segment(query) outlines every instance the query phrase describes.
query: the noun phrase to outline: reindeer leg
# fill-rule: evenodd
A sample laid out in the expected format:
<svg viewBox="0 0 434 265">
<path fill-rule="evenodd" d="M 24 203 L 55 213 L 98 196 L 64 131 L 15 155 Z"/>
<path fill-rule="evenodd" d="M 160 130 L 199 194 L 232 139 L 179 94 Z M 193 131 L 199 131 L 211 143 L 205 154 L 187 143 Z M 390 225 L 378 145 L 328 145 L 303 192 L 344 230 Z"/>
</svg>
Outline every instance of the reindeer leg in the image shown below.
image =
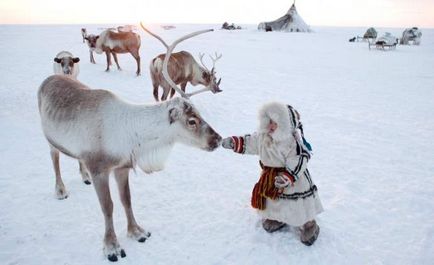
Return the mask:
<svg viewBox="0 0 434 265">
<path fill-rule="evenodd" d="M 129 186 L 129 168 L 121 168 L 114 171 L 116 181 L 117 181 L 120 197 L 122 203 L 126 214 L 128 225 L 128 236 L 140 242 L 145 242 L 147 238 L 149 238 L 151 234 L 138 225 L 135 220 L 131 204 L 131 196 Z"/>
<path fill-rule="evenodd" d="M 176 89 L 171 88 L 170 97 L 170 98 L 174 98 L 173 97 L 176 91 L 174 90 Z M 185 92 L 186 84 L 188 83 L 182 83 L 181 85 L 181 89 L 184 93 Z"/>
<path fill-rule="evenodd" d="M 153 93 L 154 99 L 158 102 L 159 100 L 158 95 L 159 93 L 158 88 L 159 90 L 159 85 L 154 83 L 153 84 Z"/>
<path fill-rule="evenodd" d="M 94 185 L 100 204 L 104 216 L 105 224 L 104 247 L 105 254 L 110 261 L 117 261 L 119 254 L 122 258 L 126 256 L 125 252 L 119 245 L 114 229 L 112 213 L 113 215 L 113 203 L 111 199 L 109 187 L 109 171 L 97 172 L 100 170 L 91 170 L 91 174 Z M 89 169 L 92 167 L 88 167 Z"/>
<path fill-rule="evenodd" d="M 170 90 L 170 98 L 174 98 L 173 97 L 175 93 L 175 91 L 172 87 Z"/>
<path fill-rule="evenodd" d="M 161 101 L 165 101 L 166 100 L 171 89 L 170 86 L 164 86 L 163 89 L 163 94 L 161 98 Z"/>
<path fill-rule="evenodd" d="M 81 161 L 79 161 L 79 167 L 80 173 L 82 177 L 83 182 L 88 185 L 92 184 L 91 183 L 90 177 L 83 162 Z"/>
<path fill-rule="evenodd" d="M 112 52 L 113 57 L 119 71 L 121 71 L 122 70 L 118 62 L 117 56 L 115 52 Z"/>
<path fill-rule="evenodd" d="M 106 71 L 107 73 L 110 69 L 109 68 L 111 64 L 111 59 L 110 52 L 108 51 L 104 52 L 106 53 L 107 62 L 107 66 Z"/>
<path fill-rule="evenodd" d="M 141 71 L 140 64 L 140 56 L 138 50 L 136 51 L 129 51 L 131 54 L 135 59 L 137 63 L 137 69 L 136 73 L 138 77 L 139 76 Z"/>
<path fill-rule="evenodd" d="M 96 63 L 94 58 L 93 53 L 94 52 L 90 51 L 90 62 L 94 64 Z"/>
<path fill-rule="evenodd" d="M 61 177 L 59 161 L 59 152 L 57 149 L 50 145 L 50 153 L 52 160 L 53 166 L 55 173 L 55 177 L 56 181 L 55 188 L 56 196 L 59 200 L 68 198 L 68 194 L 65 187 Z"/>
</svg>

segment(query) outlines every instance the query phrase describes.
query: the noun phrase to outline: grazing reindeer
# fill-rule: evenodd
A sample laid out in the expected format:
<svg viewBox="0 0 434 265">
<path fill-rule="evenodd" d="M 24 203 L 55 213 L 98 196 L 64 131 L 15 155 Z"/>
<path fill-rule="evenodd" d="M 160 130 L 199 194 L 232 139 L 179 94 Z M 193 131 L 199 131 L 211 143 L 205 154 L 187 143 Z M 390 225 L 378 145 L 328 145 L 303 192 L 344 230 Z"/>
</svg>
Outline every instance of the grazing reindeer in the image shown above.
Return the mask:
<svg viewBox="0 0 434 265">
<path fill-rule="evenodd" d="M 109 187 L 109 174 L 113 172 L 118 185 L 121 201 L 125 209 L 128 226 L 128 235 L 139 242 L 144 242 L 151 234 L 136 223 L 132 210 L 128 177 L 130 169 L 135 168 L 136 165 L 146 173 L 162 170 L 165 162 L 174 144 L 180 142 L 208 151 L 212 151 L 220 145 L 221 138 L 204 119 L 188 99 L 189 96 L 176 86 L 167 74 L 167 60 L 163 64 L 163 74 L 167 80 L 184 98 L 178 97 L 164 102 L 151 105 L 140 105 L 127 103 L 112 93 L 106 90 L 93 90 L 76 80 L 59 75 L 50 76 L 42 83 L 38 91 L 38 103 L 42 128 L 50 147 L 56 178 L 56 193 L 61 196 L 66 193 L 65 187 L 61 178 L 58 160 L 59 151 L 82 162 L 91 176 L 101 207 L 105 222 L 104 251 L 110 261 L 118 261 L 118 256 L 125 257 L 125 252 L 119 244 L 114 230 L 112 213 L 113 207 Z M 187 35 L 177 40 L 167 48 L 167 58 L 179 42 L 209 31 L 199 31 Z"/>
<path fill-rule="evenodd" d="M 169 75 L 176 85 L 181 84 L 181 88 L 185 93 L 185 87 L 189 81 L 193 86 L 200 84 L 208 88 L 214 93 L 221 92 L 219 85 L 221 81 L 221 77 L 218 81 L 216 79 L 215 62 L 223 56 L 215 54 L 215 58 L 210 56 L 213 62 L 213 66 L 210 71 L 203 62 L 203 54 L 200 54 L 200 59 L 202 66 L 200 66 L 189 52 L 185 51 L 180 51 L 182 52 L 173 53 L 169 59 L 168 66 Z M 162 101 L 166 100 L 170 91 L 170 98 L 174 97 L 175 90 L 167 83 L 162 75 L 162 64 L 166 54 L 160 54 L 151 61 L 150 68 L 151 77 L 153 85 L 153 94 L 156 101 L 158 101 L 158 90 L 160 85 L 163 89 L 163 93 L 161 99 Z"/>
<path fill-rule="evenodd" d="M 85 43 L 85 39 L 87 35 L 87 31 L 86 28 L 81 28 L 81 33 L 83 41 L 83 43 Z"/>
<path fill-rule="evenodd" d="M 81 60 L 77 57 L 74 57 L 71 52 L 66 51 L 62 51 L 58 53 L 54 59 L 53 68 L 54 73 L 57 74 L 67 75 L 71 77 L 76 79 L 79 73 L 79 66 L 78 62 Z"/>
<path fill-rule="evenodd" d="M 195 92 L 194 94 L 209 90 L 215 93 L 221 92 L 219 85 L 221 81 L 221 78 L 216 82 L 215 62 L 223 56 L 215 54 L 215 58 L 210 56 L 213 62 L 213 66 L 211 70 L 208 69 L 203 62 L 203 54 L 200 54 L 200 60 L 203 67 L 199 65 L 191 54 L 185 51 L 182 51 L 177 53 L 172 54 L 168 61 L 168 71 L 169 78 L 163 78 L 163 61 L 166 59 L 164 54 L 160 54 L 151 61 L 150 68 L 151 77 L 153 85 L 153 94 L 156 101 L 159 101 L 158 96 L 158 89 L 160 85 L 163 89 L 163 94 L 161 98 L 162 101 L 166 100 L 170 91 L 171 93 L 170 98 L 172 98 L 175 92 L 173 85 L 168 83 L 167 79 L 173 80 L 175 86 L 181 83 L 181 89 L 184 93 L 187 82 L 189 82 L 193 85 L 201 84 L 205 86 L 205 88 Z M 141 23 L 141 26 L 146 32 L 160 40 L 167 49 L 168 45 L 158 36 L 149 31 Z"/>
<path fill-rule="evenodd" d="M 140 76 L 140 59 L 139 50 L 141 43 L 140 36 L 133 32 L 115 32 L 109 29 L 103 31 L 100 35 L 92 37 L 91 39 L 89 35 L 86 39 L 91 50 L 91 62 L 92 60 L 92 50 L 99 54 L 105 52 L 107 59 L 107 66 L 106 71 L 110 70 L 109 68 L 111 64 L 111 58 L 110 54 L 112 54 L 119 71 L 121 68 L 119 65 L 117 57 L 117 53 L 130 53 L 135 59 L 137 63 L 137 69 L 136 74 Z"/>
</svg>

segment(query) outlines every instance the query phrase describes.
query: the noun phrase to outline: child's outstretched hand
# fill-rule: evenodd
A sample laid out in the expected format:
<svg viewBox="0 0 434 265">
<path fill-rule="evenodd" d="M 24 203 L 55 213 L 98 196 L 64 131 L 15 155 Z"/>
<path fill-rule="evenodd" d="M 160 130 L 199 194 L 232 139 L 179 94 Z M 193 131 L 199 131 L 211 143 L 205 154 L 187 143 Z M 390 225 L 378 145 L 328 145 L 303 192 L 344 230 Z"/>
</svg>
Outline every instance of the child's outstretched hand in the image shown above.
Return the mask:
<svg viewBox="0 0 434 265">
<path fill-rule="evenodd" d="M 275 187 L 283 192 L 283 189 L 289 186 L 290 185 L 292 185 L 292 182 L 290 178 L 282 174 L 280 174 L 275 177 L 275 181 L 274 183 Z"/>
<path fill-rule="evenodd" d="M 222 141 L 222 147 L 228 149 L 233 149 L 234 145 L 232 137 L 226 137 L 228 138 L 224 138 Z"/>
</svg>

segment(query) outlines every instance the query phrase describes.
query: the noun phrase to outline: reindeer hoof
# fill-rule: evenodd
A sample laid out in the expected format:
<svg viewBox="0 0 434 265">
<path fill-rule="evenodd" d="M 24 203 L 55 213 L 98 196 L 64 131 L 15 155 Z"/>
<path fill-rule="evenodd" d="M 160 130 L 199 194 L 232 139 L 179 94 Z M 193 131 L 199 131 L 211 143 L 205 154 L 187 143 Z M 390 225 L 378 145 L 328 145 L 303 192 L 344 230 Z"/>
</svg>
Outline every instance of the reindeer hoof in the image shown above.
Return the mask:
<svg viewBox="0 0 434 265">
<path fill-rule="evenodd" d="M 118 257 L 116 257 L 120 254 L 118 254 L 112 253 L 114 254 L 109 254 L 107 257 L 109 261 L 115 262 L 118 261 Z M 120 253 L 121 258 L 127 257 L 126 256 L 126 254 L 124 250 L 122 249 L 121 248 Z"/>
<path fill-rule="evenodd" d="M 112 262 L 114 262 L 118 261 L 118 259 L 116 255 L 114 254 L 110 254 L 112 255 L 108 255 L 108 260 Z"/>
<path fill-rule="evenodd" d="M 62 196 L 58 196 L 57 199 L 59 200 L 63 200 L 68 198 L 68 195 L 64 195 Z"/>
<path fill-rule="evenodd" d="M 134 227 L 129 228 L 128 235 L 130 237 L 135 240 L 136 240 L 141 243 L 144 243 L 151 235 L 151 233 L 146 231 L 142 228 L 139 226 L 137 225 Z"/>
<path fill-rule="evenodd" d="M 88 180 L 86 180 L 83 182 L 87 185 L 90 185 L 92 183 Z"/>
<path fill-rule="evenodd" d="M 60 200 L 62 200 L 68 198 L 68 193 L 64 187 L 60 187 L 62 188 L 56 188 L 56 198 Z"/>
<path fill-rule="evenodd" d="M 146 241 L 148 237 L 149 238 L 151 235 L 151 233 L 150 232 L 146 232 L 146 233 L 142 238 L 141 236 L 138 240 L 138 242 L 142 243 Z"/>
</svg>

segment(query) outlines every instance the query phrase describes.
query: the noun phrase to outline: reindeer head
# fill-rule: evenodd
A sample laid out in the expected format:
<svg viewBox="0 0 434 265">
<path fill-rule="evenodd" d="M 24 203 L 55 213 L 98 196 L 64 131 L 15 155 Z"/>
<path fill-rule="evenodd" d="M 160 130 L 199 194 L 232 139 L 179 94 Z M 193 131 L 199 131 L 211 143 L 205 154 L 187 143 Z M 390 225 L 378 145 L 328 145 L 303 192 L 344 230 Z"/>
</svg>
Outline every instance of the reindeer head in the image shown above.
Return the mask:
<svg viewBox="0 0 434 265">
<path fill-rule="evenodd" d="M 177 97 L 169 101 L 169 121 L 172 126 L 177 126 L 177 132 L 177 139 L 181 142 L 188 145 L 197 147 L 204 150 L 212 151 L 218 147 L 222 139 L 220 135 L 202 118 L 197 110 L 189 100 Z"/>
<path fill-rule="evenodd" d="M 85 41 L 86 40 L 89 47 L 92 51 L 96 48 L 96 43 L 99 37 L 99 35 L 90 34 L 85 37 Z"/>
<path fill-rule="evenodd" d="M 81 60 L 77 57 L 72 57 L 68 56 L 66 57 L 58 58 L 56 57 L 55 56 L 54 61 L 60 65 L 64 74 L 67 75 L 71 75 L 73 72 L 74 64 L 79 62 Z"/>
<path fill-rule="evenodd" d="M 199 54 L 200 60 L 203 67 L 205 68 L 202 74 L 202 78 L 204 81 L 204 85 L 208 88 L 214 93 L 222 92 L 222 91 L 219 87 L 220 81 L 221 83 L 221 78 L 217 81 L 216 75 L 215 66 L 216 61 L 220 59 L 223 55 L 217 55 L 217 53 L 215 53 L 215 57 L 214 59 L 211 55 L 210 57 L 213 62 L 213 66 L 210 71 L 206 66 L 203 61 L 203 58 L 204 54 Z"/>
</svg>

